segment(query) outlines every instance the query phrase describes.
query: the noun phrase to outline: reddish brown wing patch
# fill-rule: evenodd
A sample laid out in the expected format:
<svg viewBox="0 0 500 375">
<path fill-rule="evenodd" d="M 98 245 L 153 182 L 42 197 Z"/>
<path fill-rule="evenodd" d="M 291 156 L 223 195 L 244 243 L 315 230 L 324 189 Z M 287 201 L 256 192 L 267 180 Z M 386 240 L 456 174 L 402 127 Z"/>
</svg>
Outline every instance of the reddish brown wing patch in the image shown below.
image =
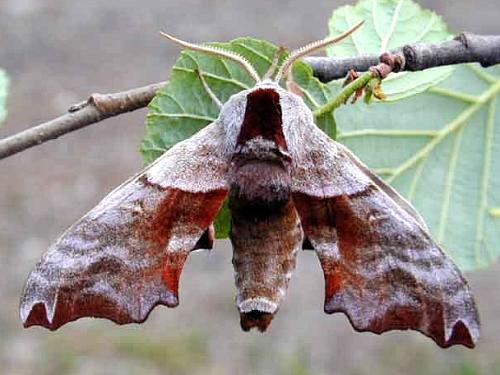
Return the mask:
<svg viewBox="0 0 500 375">
<path fill-rule="evenodd" d="M 446 256 L 409 214 L 399 207 L 385 194 L 372 184 L 359 193 L 328 198 L 313 197 L 300 193 L 294 193 L 294 200 L 299 213 L 305 234 L 317 252 L 325 275 L 325 309 L 327 313 L 342 312 L 347 315 L 356 330 L 380 333 L 395 329 L 412 329 L 417 330 L 432 338 L 441 348 L 457 344 L 474 347 L 479 335 L 479 326 L 477 313 L 469 287 L 457 268 Z"/>
</svg>

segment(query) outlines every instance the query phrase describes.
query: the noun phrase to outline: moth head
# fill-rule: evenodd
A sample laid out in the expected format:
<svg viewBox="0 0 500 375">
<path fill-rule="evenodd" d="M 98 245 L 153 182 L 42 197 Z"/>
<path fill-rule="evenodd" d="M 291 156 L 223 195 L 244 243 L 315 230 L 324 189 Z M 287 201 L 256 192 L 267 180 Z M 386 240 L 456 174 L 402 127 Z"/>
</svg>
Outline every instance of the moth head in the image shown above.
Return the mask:
<svg viewBox="0 0 500 375">
<path fill-rule="evenodd" d="M 330 37 L 313 42 L 291 52 L 281 65 L 273 80 L 270 79 L 274 72 L 279 62 L 279 55 L 283 48 L 279 48 L 267 73 L 261 78 L 252 64 L 246 59 L 238 53 L 213 46 L 201 45 L 184 41 L 161 31 L 161 35 L 179 46 L 196 51 L 214 55 L 232 60 L 240 65 L 253 78 L 257 85 L 262 84 L 268 85 L 279 84 L 282 78 L 287 77 L 294 62 L 312 53 L 325 48 L 330 45 L 338 42 L 346 38 L 363 25 L 364 21 L 362 21 L 350 29 L 339 35 Z"/>
</svg>

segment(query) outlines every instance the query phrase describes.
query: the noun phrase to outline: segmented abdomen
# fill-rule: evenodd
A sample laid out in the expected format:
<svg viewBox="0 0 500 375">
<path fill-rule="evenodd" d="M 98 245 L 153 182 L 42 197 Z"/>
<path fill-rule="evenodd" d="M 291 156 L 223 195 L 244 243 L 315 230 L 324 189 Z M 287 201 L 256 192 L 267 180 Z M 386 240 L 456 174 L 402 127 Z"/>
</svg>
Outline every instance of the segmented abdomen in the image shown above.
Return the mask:
<svg viewBox="0 0 500 375">
<path fill-rule="evenodd" d="M 255 327 L 263 332 L 270 323 L 279 306 L 280 301 L 284 297 L 295 263 L 297 251 L 302 247 L 303 233 L 297 212 L 288 192 L 288 186 L 285 174 L 280 177 L 280 172 L 276 170 L 270 173 L 273 167 L 260 166 L 261 173 L 258 183 L 265 186 L 261 186 L 262 191 L 269 195 L 249 202 L 241 188 L 232 188 L 231 199 L 231 208 L 232 220 L 231 239 L 233 246 L 233 261 L 237 291 L 237 298 L 236 302 L 241 316 L 241 326 L 245 331 Z"/>
</svg>

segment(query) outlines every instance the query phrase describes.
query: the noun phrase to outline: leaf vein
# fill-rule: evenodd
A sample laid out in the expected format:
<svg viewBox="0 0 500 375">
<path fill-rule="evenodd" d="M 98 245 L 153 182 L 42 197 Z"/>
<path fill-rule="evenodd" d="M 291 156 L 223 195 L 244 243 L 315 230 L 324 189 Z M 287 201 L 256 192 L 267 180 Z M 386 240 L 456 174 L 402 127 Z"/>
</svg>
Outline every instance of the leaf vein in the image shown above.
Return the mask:
<svg viewBox="0 0 500 375">
<path fill-rule="evenodd" d="M 381 44 L 381 48 L 380 52 L 382 53 L 386 51 L 391 37 L 394 32 L 397 23 L 399 18 L 401 8 L 404 1 L 405 0 L 399 0 L 393 15 L 389 29 L 383 39 Z"/>
<path fill-rule="evenodd" d="M 492 155 L 492 144 L 496 107 L 496 101 L 494 97 L 490 102 L 488 110 L 488 117 L 487 117 L 484 142 L 484 157 L 479 206 L 477 216 L 477 222 L 475 248 L 474 250 L 476 262 L 480 264 L 480 243 L 482 242 L 484 235 L 483 231 L 484 229 L 484 220 L 488 205 L 488 195 Z"/>
<path fill-rule="evenodd" d="M 359 137 L 364 136 L 377 136 L 400 137 L 434 137 L 438 135 L 440 131 L 431 130 L 411 129 L 407 130 L 403 129 L 362 129 L 358 130 L 340 133 L 338 136 L 338 140 L 343 139 Z"/>
<path fill-rule="evenodd" d="M 272 60 L 270 58 L 251 47 L 250 47 L 239 42 L 235 43 L 234 44 L 246 50 L 256 56 L 260 58 L 270 64 L 272 63 Z"/>
<path fill-rule="evenodd" d="M 408 199 L 411 203 L 413 200 L 413 198 L 418 187 L 420 180 L 426 161 L 427 160 L 421 160 L 418 165 L 412 179 L 410 187 L 408 194 Z"/>
<path fill-rule="evenodd" d="M 416 43 L 422 41 L 424 37 L 428 34 L 430 30 L 436 21 L 437 17 L 436 17 L 435 13 L 431 13 L 431 17 L 428 23 L 420 35 L 415 39 L 414 39 L 412 43 Z"/>
<path fill-rule="evenodd" d="M 380 28 L 377 21 L 377 8 L 378 2 L 377 0 L 373 0 L 372 3 L 372 18 L 374 26 L 374 28 L 380 40 L 384 39 L 383 38 Z"/>
<path fill-rule="evenodd" d="M 362 54 L 361 49 L 358 44 L 355 37 L 356 35 L 356 33 L 354 33 L 350 35 L 350 37 L 356 50 L 358 55 Z M 348 27 L 348 29 L 352 28 L 354 25 L 350 18 L 349 13 L 346 13 L 346 20 Z"/>
<path fill-rule="evenodd" d="M 463 132 L 464 128 L 463 127 L 458 130 L 454 140 L 449 162 L 448 170 L 446 178 L 444 195 L 440 218 L 439 223 L 437 239 L 441 243 L 443 242 L 447 224 L 451 197 L 458 158 L 460 149 L 462 144 L 463 136 Z"/>
</svg>

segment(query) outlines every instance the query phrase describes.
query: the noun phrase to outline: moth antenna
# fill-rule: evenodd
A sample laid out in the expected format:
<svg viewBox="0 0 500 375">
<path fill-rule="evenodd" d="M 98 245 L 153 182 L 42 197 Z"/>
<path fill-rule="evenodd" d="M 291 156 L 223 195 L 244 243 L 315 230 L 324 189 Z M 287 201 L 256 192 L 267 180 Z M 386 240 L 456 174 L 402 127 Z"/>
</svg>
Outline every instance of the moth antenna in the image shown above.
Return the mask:
<svg viewBox="0 0 500 375">
<path fill-rule="evenodd" d="M 263 80 L 270 79 L 274 73 L 278 65 L 281 53 L 282 53 L 286 50 L 283 46 L 279 46 L 276 50 L 274 54 L 272 62 L 268 70 L 262 78 Z"/>
<path fill-rule="evenodd" d="M 320 40 L 313 42 L 293 51 L 285 61 L 282 65 L 275 78 L 275 81 L 278 82 L 285 76 L 289 73 L 288 72 L 295 61 L 312 53 L 344 39 L 350 35 L 364 24 L 365 21 L 362 21 L 356 25 L 352 28 L 339 35 L 330 37 Z"/>
<path fill-rule="evenodd" d="M 161 35 L 169 40 L 174 43 L 182 47 L 192 50 L 205 53 L 227 58 L 236 62 L 242 66 L 247 72 L 256 82 L 260 82 L 261 80 L 258 74 L 254 68 L 249 61 L 242 56 L 234 52 L 211 46 L 204 46 L 196 44 L 181 40 L 161 31 L 160 33 Z"/>
</svg>

